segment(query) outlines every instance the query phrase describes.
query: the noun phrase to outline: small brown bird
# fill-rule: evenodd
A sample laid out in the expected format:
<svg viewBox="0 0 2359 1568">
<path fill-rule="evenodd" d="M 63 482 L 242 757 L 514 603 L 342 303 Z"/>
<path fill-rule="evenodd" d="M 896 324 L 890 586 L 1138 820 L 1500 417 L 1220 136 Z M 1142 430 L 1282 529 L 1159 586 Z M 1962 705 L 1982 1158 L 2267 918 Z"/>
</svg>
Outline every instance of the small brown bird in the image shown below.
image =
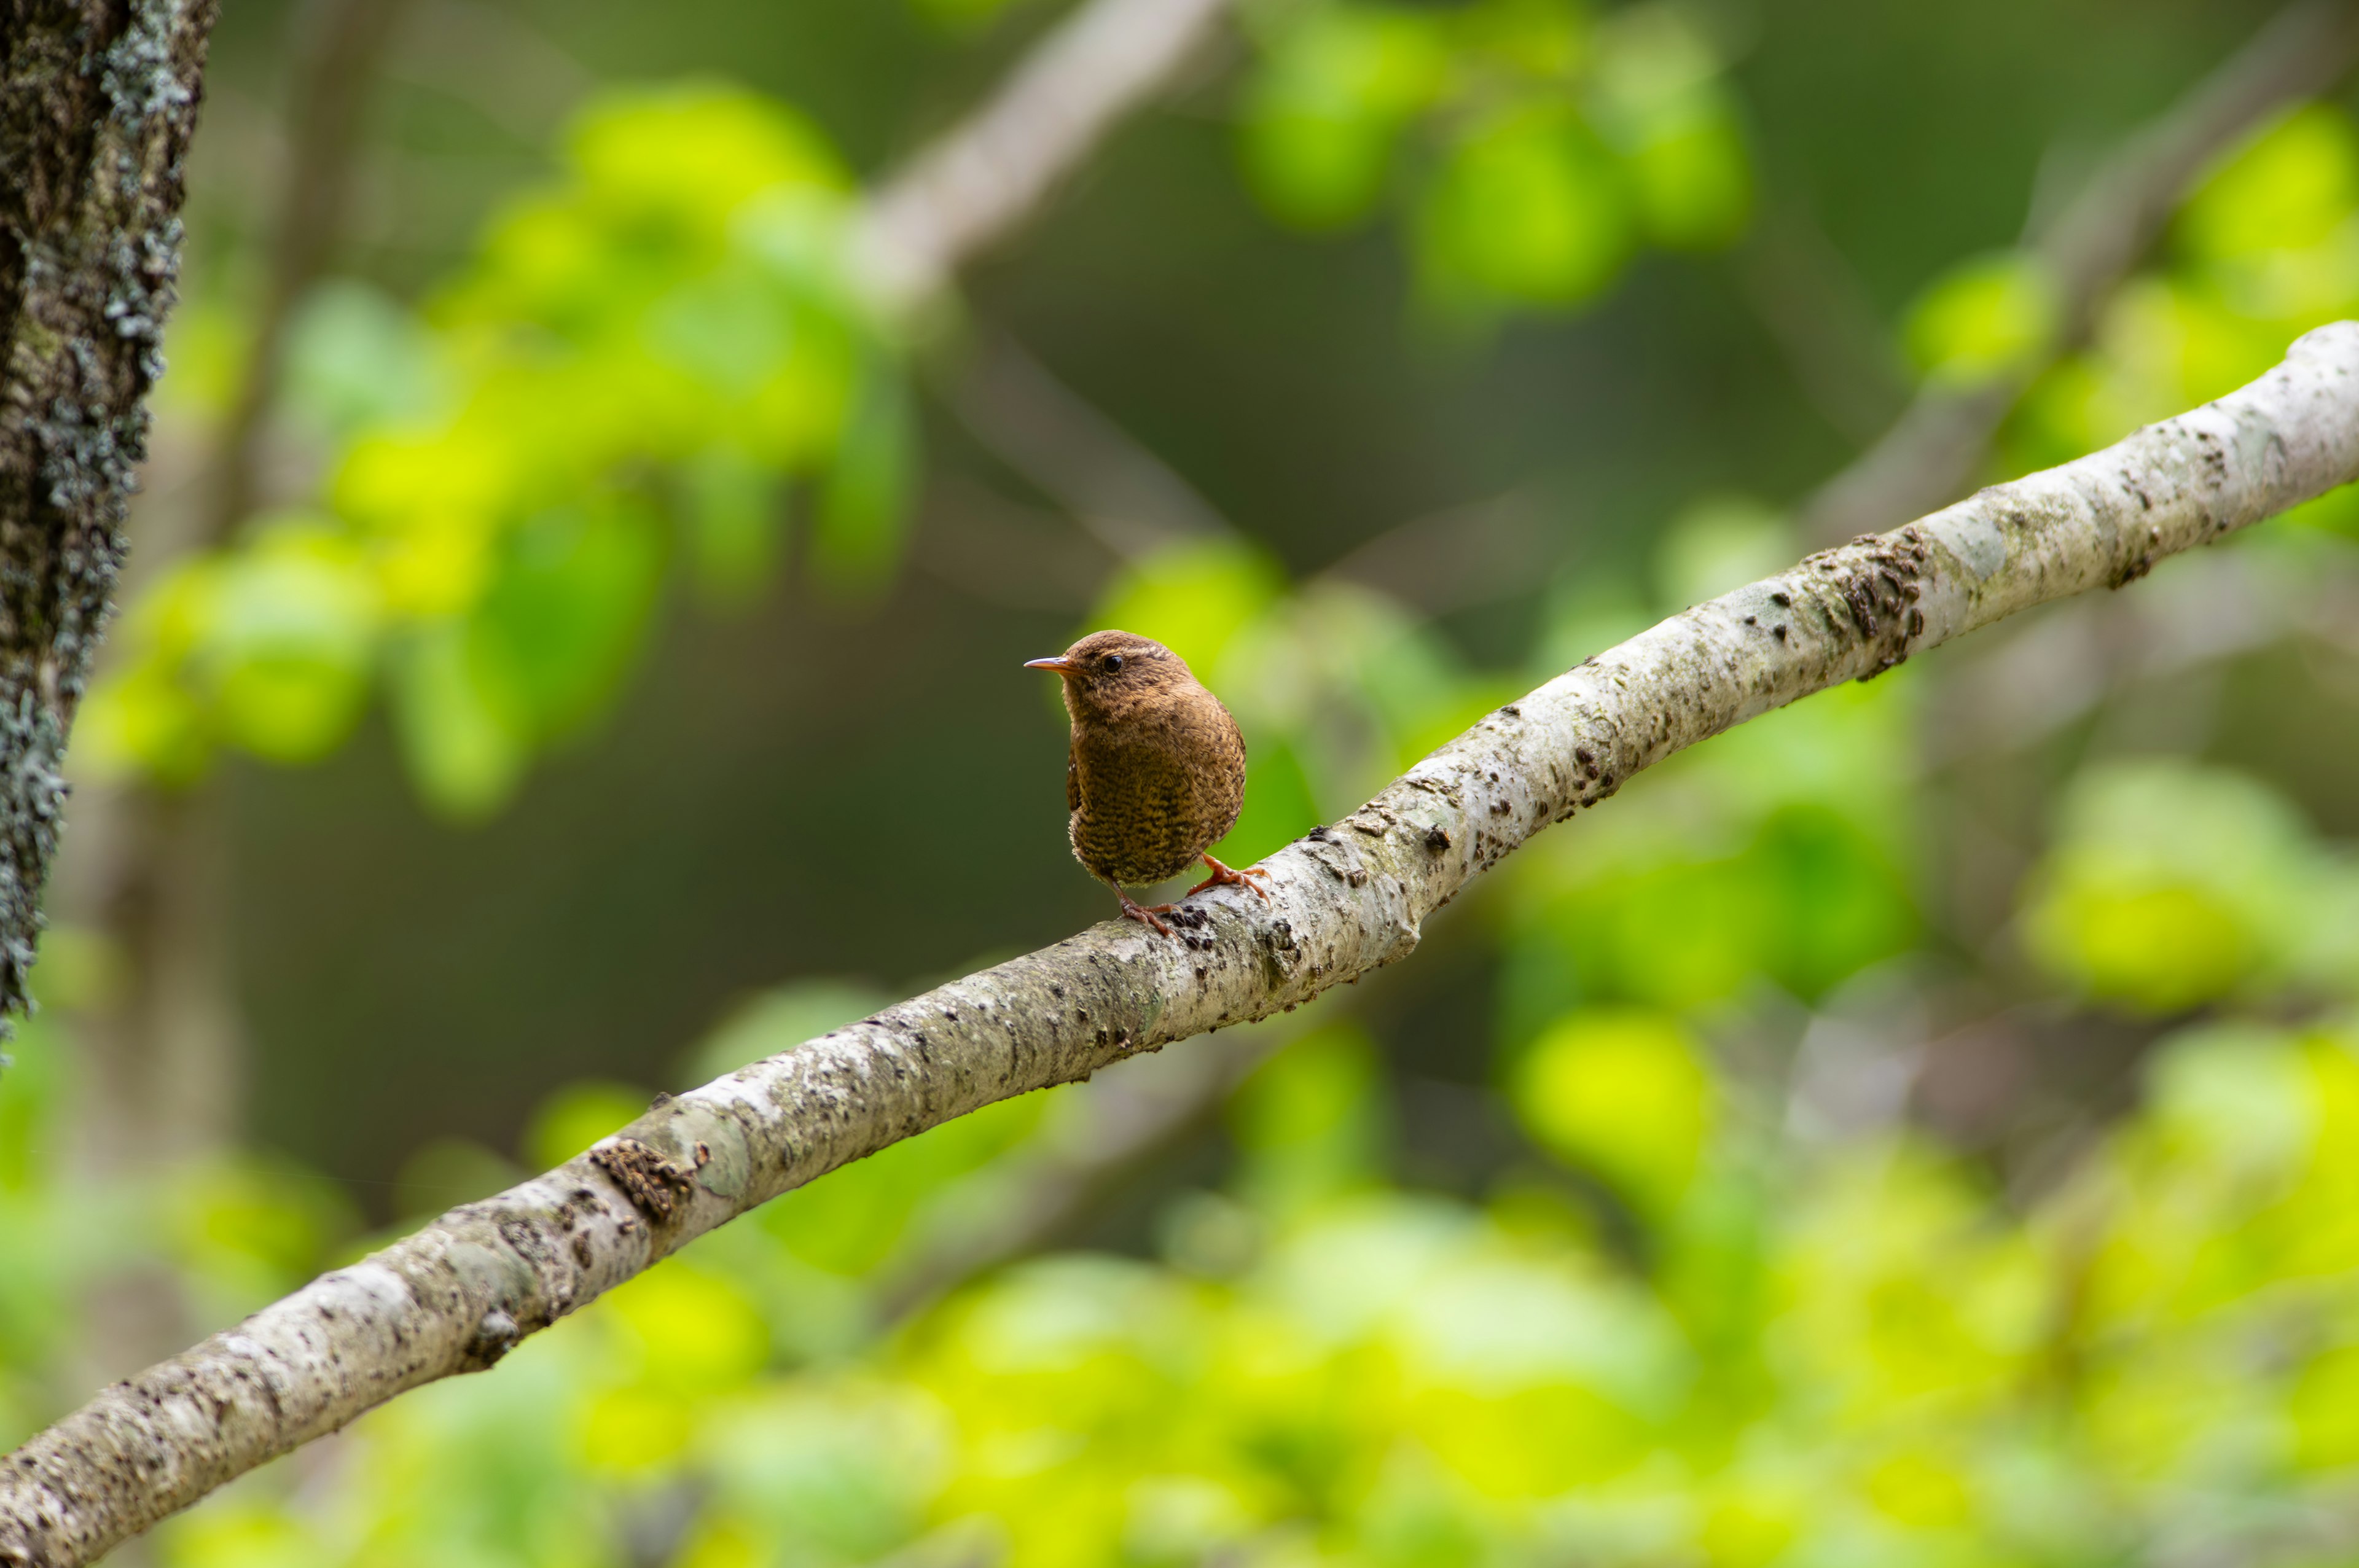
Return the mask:
<svg viewBox="0 0 2359 1568">
<path fill-rule="evenodd" d="M 1116 891 L 1125 914 L 1168 935 L 1171 928 L 1159 918 L 1174 905 L 1142 906 L 1125 890 L 1175 877 L 1200 858 L 1212 873 L 1187 896 L 1218 884 L 1239 884 L 1268 897 L 1249 877 L 1269 875 L 1259 868 L 1234 871 L 1205 851 L 1237 821 L 1247 783 L 1245 744 L 1232 716 L 1176 654 L 1150 639 L 1111 629 L 1083 637 L 1060 656 L 1028 661 L 1026 667 L 1058 672 L 1071 725 L 1067 785 L 1071 847 L 1084 868 Z"/>
</svg>

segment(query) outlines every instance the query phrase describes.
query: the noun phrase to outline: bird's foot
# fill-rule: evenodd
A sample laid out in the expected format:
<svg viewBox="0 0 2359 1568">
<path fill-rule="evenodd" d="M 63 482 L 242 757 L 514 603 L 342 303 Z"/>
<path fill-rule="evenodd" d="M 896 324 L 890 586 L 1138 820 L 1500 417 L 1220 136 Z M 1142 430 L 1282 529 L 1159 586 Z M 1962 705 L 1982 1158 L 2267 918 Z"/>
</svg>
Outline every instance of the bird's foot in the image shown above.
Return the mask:
<svg viewBox="0 0 2359 1568">
<path fill-rule="evenodd" d="M 1151 928 L 1167 936 L 1174 935 L 1171 926 L 1158 917 L 1172 912 L 1174 906 L 1169 903 L 1150 906 L 1140 904 L 1120 888 L 1115 887 L 1124 915 Z"/>
<path fill-rule="evenodd" d="M 1269 878 L 1271 873 L 1263 867 L 1254 866 L 1241 870 L 1230 868 L 1208 853 L 1201 857 L 1212 873 L 1206 880 L 1191 889 L 1186 896 L 1190 897 L 1218 885 L 1236 885 L 1248 889 L 1267 902 L 1270 896 L 1266 890 L 1250 878 Z"/>
</svg>

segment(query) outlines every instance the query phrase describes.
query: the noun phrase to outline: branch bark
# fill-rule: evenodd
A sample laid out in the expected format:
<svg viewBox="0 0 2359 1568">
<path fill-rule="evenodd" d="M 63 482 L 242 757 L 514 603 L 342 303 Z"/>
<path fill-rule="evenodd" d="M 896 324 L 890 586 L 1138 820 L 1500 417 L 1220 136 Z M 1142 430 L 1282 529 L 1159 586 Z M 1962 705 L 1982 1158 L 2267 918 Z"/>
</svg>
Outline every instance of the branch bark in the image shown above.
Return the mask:
<svg viewBox="0 0 2359 1568">
<path fill-rule="evenodd" d="M 1980 383 L 1927 385 L 1876 443 L 1809 498 L 1799 510 L 1802 538 L 1824 544 L 1887 526 L 1950 501 L 1967 488 L 2004 420 L 2037 376 L 2060 356 L 2085 341 L 2107 297 L 2156 242 L 2189 189 L 2210 161 L 2279 107 L 2326 90 L 2359 62 L 2359 6 L 2347 0 L 2306 0 L 2285 9 L 2256 37 L 2107 161 L 2031 248 L 2053 288 L 2059 314 L 2045 353 Z"/>
<path fill-rule="evenodd" d="M 1752 717 L 1904 659 L 2034 604 L 2140 578 L 2162 557 L 2198 546 L 2359 477 L 2359 323 L 2340 323 L 2300 339 L 2284 363 L 2249 387 L 2075 462 L 1994 489 L 1904 528 L 1812 556 L 1790 570 L 1685 611 L 1489 715 L 1350 816 L 1269 857 L 1271 903 L 1221 890 L 1186 904 L 1178 940 L 1115 921 L 920 996 L 673 1099 L 563 1167 L 439 1221 L 98 1397 L 0 1463 L 0 1565 L 55 1568 L 82 1563 L 246 1470 L 337 1428 L 408 1388 L 493 1365 L 516 1344 L 749 1208 L 891 1143 L 993 1101 L 1086 1076 L 1112 1061 L 1290 1008 L 1414 951 L 1425 918 L 1540 829 L 1603 801 L 1640 769 Z"/>
<path fill-rule="evenodd" d="M 161 370 L 161 326 L 172 302 L 180 241 L 181 162 L 197 113 L 201 66 L 217 0 L 7 0 L 0 5 L 0 1010 L 23 1010 L 38 928 L 37 904 L 56 849 L 65 790 L 59 768 L 122 554 L 121 524 L 147 438 L 146 393 Z"/>
</svg>

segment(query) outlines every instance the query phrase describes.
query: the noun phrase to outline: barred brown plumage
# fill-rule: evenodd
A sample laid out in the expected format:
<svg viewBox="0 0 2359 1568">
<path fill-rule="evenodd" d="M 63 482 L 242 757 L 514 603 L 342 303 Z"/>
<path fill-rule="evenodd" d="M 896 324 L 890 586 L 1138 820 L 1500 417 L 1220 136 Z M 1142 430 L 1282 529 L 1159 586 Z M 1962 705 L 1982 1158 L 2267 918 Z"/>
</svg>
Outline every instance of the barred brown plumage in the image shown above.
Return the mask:
<svg viewBox="0 0 2359 1568">
<path fill-rule="evenodd" d="M 1171 928 L 1160 919 L 1173 905 L 1141 906 L 1124 890 L 1174 877 L 1201 858 L 1212 874 L 1190 893 L 1227 882 L 1263 891 L 1247 878 L 1266 872 L 1233 871 L 1205 851 L 1234 826 L 1243 806 L 1247 773 L 1245 741 L 1232 715 L 1176 653 L 1151 639 L 1111 629 L 1085 636 L 1060 656 L 1027 662 L 1027 666 L 1059 673 L 1071 725 L 1067 783 L 1070 840 L 1080 863 L 1116 891 L 1125 914 L 1168 935 Z"/>
</svg>

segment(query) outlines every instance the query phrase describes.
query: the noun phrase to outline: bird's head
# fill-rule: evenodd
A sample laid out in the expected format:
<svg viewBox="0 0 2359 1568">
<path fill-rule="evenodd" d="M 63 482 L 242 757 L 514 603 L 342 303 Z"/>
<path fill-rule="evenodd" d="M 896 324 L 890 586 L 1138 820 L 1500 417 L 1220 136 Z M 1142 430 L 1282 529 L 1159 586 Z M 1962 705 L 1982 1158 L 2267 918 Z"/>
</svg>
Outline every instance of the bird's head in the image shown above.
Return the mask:
<svg viewBox="0 0 2359 1568">
<path fill-rule="evenodd" d="M 1110 719 L 1197 684 L 1183 659 L 1158 643 L 1133 633 L 1110 629 L 1094 633 L 1075 643 L 1062 655 L 1029 661 L 1025 667 L 1052 671 L 1061 676 L 1067 710 L 1077 719 Z"/>
</svg>

